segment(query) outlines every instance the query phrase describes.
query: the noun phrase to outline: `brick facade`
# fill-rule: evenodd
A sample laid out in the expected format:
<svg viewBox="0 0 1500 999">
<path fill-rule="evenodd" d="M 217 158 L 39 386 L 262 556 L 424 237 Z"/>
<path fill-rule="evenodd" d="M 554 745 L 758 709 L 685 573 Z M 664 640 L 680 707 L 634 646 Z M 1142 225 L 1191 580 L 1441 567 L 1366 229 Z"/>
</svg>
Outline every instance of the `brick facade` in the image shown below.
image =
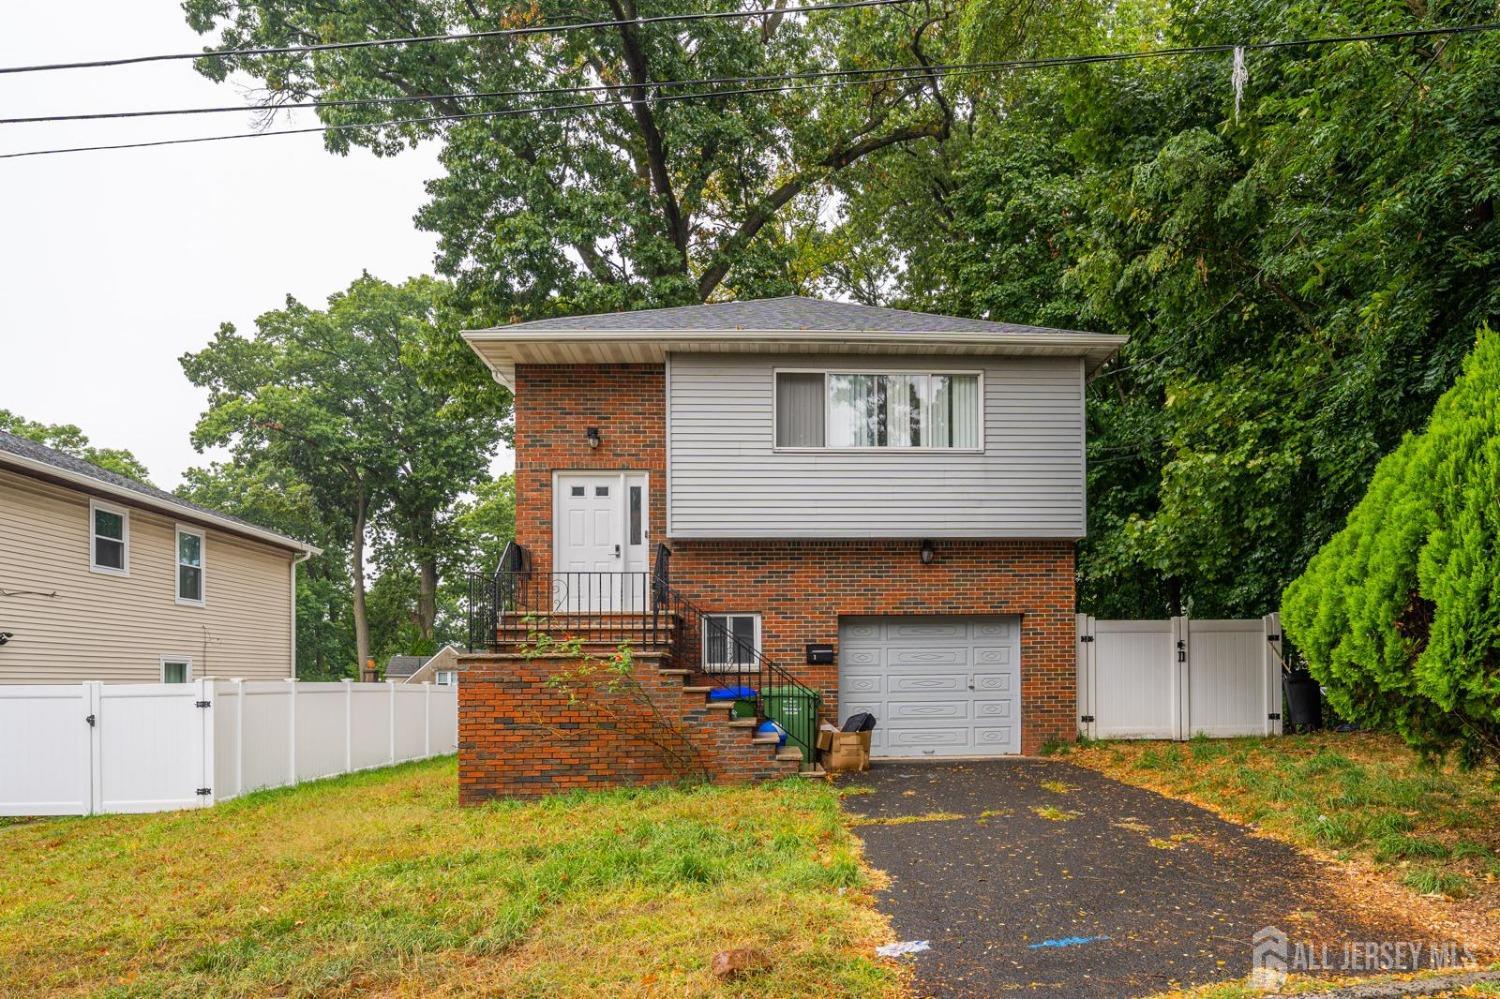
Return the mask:
<svg viewBox="0 0 1500 999">
<path fill-rule="evenodd" d="M 822 693 L 827 715 L 837 714 L 838 666 L 805 666 L 806 643 L 837 643 L 840 616 L 900 614 L 1021 614 L 1020 706 L 1023 753 L 1035 754 L 1048 739 L 1071 738 L 1076 732 L 1076 638 L 1074 610 L 1074 543 L 1066 540 L 936 540 L 933 564 L 921 564 L 918 540 L 861 540 L 671 541 L 673 586 L 705 611 L 761 613 L 763 650 L 767 657 Z"/>
<path fill-rule="evenodd" d="M 836 643 L 840 616 L 888 614 L 1013 614 L 1021 616 L 1021 751 L 1035 754 L 1047 740 L 1076 734 L 1076 640 L 1074 628 L 1074 543 L 1069 539 L 937 540 L 933 564 L 920 563 L 918 540 L 673 540 L 666 536 L 665 381 L 661 365 L 518 365 L 516 372 L 516 536 L 538 574 L 552 571 L 552 473 L 573 470 L 644 471 L 650 474 L 649 524 L 652 538 L 671 545 L 673 587 L 707 611 L 760 613 L 765 655 L 823 693 L 828 715 L 837 712 L 837 666 L 804 666 L 805 643 Z M 661 762 L 628 747 L 629 738 L 604 732 L 568 745 L 521 734 L 538 717 L 572 718 L 566 701 L 544 686 L 534 661 L 470 659 L 460 689 L 460 771 L 463 800 L 581 785 L 662 781 Z M 715 778 L 760 776 L 767 754 L 752 751 L 744 762 L 731 754 L 709 768 Z M 599 427 L 600 447 L 587 446 L 586 427 Z M 702 733 L 717 743 L 724 733 Z"/>
<path fill-rule="evenodd" d="M 554 471 L 644 471 L 649 473 L 648 529 L 653 540 L 665 538 L 666 498 L 665 379 L 662 365 L 517 365 L 515 381 L 516 541 L 527 550 L 535 573 L 551 572 L 553 499 L 552 478 Z M 588 426 L 600 429 L 600 446 L 589 448 L 584 435 Z"/>
<path fill-rule="evenodd" d="M 796 760 L 775 760 L 775 746 L 753 743 L 753 729 L 730 726 L 725 710 L 708 707 L 703 694 L 686 691 L 680 678 L 660 672 L 655 656 L 639 656 L 631 674 L 640 682 L 640 697 L 602 688 L 602 683 L 576 685 L 577 701 L 570 700 L 570 692 L 547 683 L 554 674 L 576 670 L 578 659 L 506 655 L 462 656 L 462 680 L 459 686 L 459 779 L 461 804 L 475 804 L 495 797 L 536 795 L 586 788 L 658 784 L 689 778 L 726 782 L 755 780 L 792 775 L 799 768 Z"/>
</svg>

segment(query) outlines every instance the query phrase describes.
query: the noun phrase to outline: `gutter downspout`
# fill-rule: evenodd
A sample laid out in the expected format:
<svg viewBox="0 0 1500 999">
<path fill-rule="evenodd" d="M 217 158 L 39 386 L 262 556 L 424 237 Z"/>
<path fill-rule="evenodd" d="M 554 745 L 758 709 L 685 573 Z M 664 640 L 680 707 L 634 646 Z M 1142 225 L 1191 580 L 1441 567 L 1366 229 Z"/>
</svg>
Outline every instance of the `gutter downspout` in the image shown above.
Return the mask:
<svg viewBox="0 0 1500 999">
<path fill-rule="evenodd" d="M 294 680 L 298 677 L 297 664 L 297 566 L 311 557 L 313 552 L 305 550 L 302 554 L 294 556 L 290 564 L 289 574 L 290 580 L 290 652 L 291 676 Z"/>
</svg>

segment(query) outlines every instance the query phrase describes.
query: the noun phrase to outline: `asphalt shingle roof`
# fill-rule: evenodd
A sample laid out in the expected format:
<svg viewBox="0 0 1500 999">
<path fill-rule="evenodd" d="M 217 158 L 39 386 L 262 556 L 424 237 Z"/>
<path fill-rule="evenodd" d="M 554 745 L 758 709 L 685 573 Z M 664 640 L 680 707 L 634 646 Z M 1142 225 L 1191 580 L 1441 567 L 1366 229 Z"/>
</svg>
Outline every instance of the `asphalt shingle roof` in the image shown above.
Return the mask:
<svg viewBox="0 0 1500 999">
<path fill-rule="evenodd" d="M 384 674 L 388 678 L 398 678 L 411 676 L 427 662 L 430 657 L 403 655 L 393 655 L 388 659 Z"/>
<path fill-rule="evenodd" d="M 46 464 L 63 471 L 92 478 L 102 483 L 134 492 L 149 500 L 176 508 L 187 514 L 201 514 L 242 526 L 262 534 L 269 533 L 287 541 L 290 547 L 305 548 L 303 543 L 273 530 L 181 498 L 171 493 L 108 470 L 63 452 L 5 431 L 0 431 L 0 451 Z"/>
<path fill-rule="evenodd" d="M 968 333 L 1025 334 L 1078 332 L 869 306 L 797 296 L 543 319 L 498 328 L 507 332 L 586 331 L 652 332 L 673 331 L 698 332 L 749 330 L 764 331 Z"/>
</svg>

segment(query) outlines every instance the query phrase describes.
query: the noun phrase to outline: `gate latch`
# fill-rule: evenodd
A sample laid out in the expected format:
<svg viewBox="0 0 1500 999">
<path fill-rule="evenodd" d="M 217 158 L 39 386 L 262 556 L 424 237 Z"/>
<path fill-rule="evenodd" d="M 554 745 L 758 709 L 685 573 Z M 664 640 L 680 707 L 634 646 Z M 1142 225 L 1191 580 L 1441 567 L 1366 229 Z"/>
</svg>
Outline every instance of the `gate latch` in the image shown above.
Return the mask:
<svg viewBox="0 0 1500 999">
<path fill-rule="evenodd" d="M 1091 715 L 1084 715 L 1079 719 L 1085 723 L 1095 723 L 1095 716 Z"/>
<path fill-rule="evenodd" d="M 1095 639 L 1093 635 L 1084 635 L 1079 638 L 1080 642 L 1089 643 L 1094 642 Z"/>
<path fill-rule="evenodd" d="M 92 714 L 87 715 L 85 720 L 90 727 L 94 727 L 96 724 L 96 716 Z"/>
</svg>

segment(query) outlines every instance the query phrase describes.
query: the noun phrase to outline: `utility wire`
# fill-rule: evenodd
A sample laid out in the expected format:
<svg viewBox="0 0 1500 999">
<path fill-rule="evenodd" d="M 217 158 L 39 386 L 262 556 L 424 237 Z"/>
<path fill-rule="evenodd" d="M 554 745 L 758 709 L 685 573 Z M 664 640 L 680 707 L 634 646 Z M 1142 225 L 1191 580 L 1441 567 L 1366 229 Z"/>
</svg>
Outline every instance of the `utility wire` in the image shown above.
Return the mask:
<svg viewBox="0 0 1500 999">
<path fill-rule="evenodd" d="M 627 26 L 640 26 L 658 23 L 679 23 L 821 12 L 912 3 L 918 0 L 841 0 L 833 3 L 749 10 L 740 10 L 661 15 L 647 17 L 547 24 L 505 29 L 333 42 L 319 44 L 171 53 L 71 62 L 0 67 L 0 74 L 8 74 L 102 68 L 148 63 L 216 58 L 251 57 L 433 43 L 461 42 Z"/>
<path fill-rule="evenodd" d="M 656 104 L 762 94 L 774 94 L 827 86 L 850 86 L 926 78 L 962 76 L 1011 70 L 1026 70 L 1205 54 L 1222 54 L 1236 49 L 1263 50 L 1442 35 L 1449 36 L 1500 30 L 1500 22 L 1449 27 L 1289 40 L 1271 40 L 1237 46 L 1231 43 L 1122 52 L 931 66 L 895 66 L 864 70 L 828 70 L 768 77 L 712 78 L 696 81 L 660 81 L 637 84 L 499 92 L 495 95 L 526 97 L 553 94 L 626 90 L 648 91 L 665 87 L 722 82 L 771 82 L 804 79 L 812 82 L 694 93 L 631 97 L 631 102 L 646 101 Z M 619 102 L 591 102 L 436 115 L 367 123 L 349 123 L 188 138 L 36 150 L 0 155 L 0 160 L 66 153 L 158 147 L 280 135 L 319 133 L 487 118 L 620 108 Z M 314 106 L 341 106 L 346 102 L 306 102 Z M 452 99 L 470 99 L 489 95 L 450 95 Z M 439 94 L 415 100 L 440 100 Z M 369 103 L 394 102 L 394 98 Z"/>
<path fill-rule="evenodd" d="M 116 150 L 211 142 L 279 135 L 307 134 L 479 119 L 488 119 L 573 111 L 619 110 L 624 104 L 606 101 L 591 101 L 579 103 L 436 115 L 363 123 L 352 123 L 186 138 L 26 151 L 15 153 L 0 154 L 0 160 L 78 152 Z M 913 73 L 888 78 L 845 80 L 820 80 L 808 83 L 661 96 L 649 99 L 656 104 L 762 94 L 776 94 L 799 90 L 892 82 L 914 79 Z M 981 71 L 952 71 L 946 76 L 969 75 Z"/>
</svg>

